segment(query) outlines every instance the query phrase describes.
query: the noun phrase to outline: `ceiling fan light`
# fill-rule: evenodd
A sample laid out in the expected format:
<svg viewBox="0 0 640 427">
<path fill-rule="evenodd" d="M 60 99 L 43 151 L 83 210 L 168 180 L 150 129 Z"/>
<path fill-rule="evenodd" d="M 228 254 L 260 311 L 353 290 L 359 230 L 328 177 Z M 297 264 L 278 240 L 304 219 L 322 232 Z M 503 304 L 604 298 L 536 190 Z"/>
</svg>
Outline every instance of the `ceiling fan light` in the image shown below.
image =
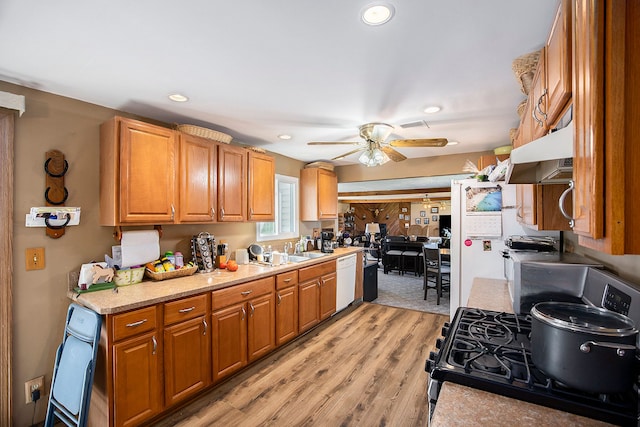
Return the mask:
<svg viewBox="0 0 640 427">
<path fill-rule="evenodd" d="M 424 111 L 427 114 L 433 114 L 438 112 L 442 109 L 438 106 L 429 106 L 425 108 Z"/>
</svg>

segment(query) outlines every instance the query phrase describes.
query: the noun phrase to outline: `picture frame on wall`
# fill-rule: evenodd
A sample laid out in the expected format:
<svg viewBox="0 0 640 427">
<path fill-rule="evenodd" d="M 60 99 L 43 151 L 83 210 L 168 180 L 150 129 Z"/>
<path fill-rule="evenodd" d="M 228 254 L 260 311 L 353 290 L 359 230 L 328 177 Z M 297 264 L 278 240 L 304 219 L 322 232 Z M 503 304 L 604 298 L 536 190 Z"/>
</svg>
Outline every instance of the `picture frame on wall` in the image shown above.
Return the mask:
<svg viewBox="0 0 640 427">
<path fill-rule="evenodd" d="M 431 209 L 431 213 L 437 213 L 439 212 L 439 208 L 437 207 L 432 207 Z"/>
<path fill-rule="evenodd" d="M 408 208 L 404 207 L 402 209 L 401 207 L 401 212 L 403 212 L 403 213 L 408 211 Z"/>
<path fill-rule="evenodd" d="M 424 218 L 423 223 L 424 225 L 428 225 L 429 224 L 429 220 L 428 218 Z"/>
<path fill-rule="evenodd" d="M 426 217 L 426 211 L 420 211 L 420 217 Z"/>
<path fill-rule="evenodd" d="M 432 220 L 433 222 L 437 222 L 438 220 L 438 215 L 432 215 L 431 221 Z"/>
<path fill-rule="evenodd" d="M 415 218 L 415 224 L 420 225 L 421 223 L 421 219 L 419 218 Z"/>
</svg>

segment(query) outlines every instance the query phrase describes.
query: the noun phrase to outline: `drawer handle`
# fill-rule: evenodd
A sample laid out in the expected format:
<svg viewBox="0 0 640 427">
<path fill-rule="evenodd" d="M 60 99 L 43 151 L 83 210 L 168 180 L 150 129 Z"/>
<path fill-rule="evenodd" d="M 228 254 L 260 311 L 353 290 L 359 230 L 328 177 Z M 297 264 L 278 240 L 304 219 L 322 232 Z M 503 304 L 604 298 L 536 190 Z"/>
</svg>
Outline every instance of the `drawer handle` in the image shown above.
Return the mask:
<svg viewBox="0 0 640 427">
<path fill-rule="evenodd" d="M 144 319 L 139 321 L 127 324 L 126 323 L 126 327 L 136 327 L 141 325 L 145 323 L 149 319 Z"/>
<path fill-rule="evenodd" d="M 155 337 L 156 336 L 152 336 L 153 347 L 152 354 L 154 355 L 156 354 L 157 346 L 157 341 Z"/>
<path fill-rule="evenodd" d="M 293 279 L 289 278 L 284 279 L 284 282 L 288 283 Z"/>
<path fill-rule="evenodd" d="M 249 303 L 249 304 L 251 311 L 250 315 L 252 318 L 255 312 L 255 308 L 253 304 Z"/>
<path fill-rule="evenodd" d="M 246 316 L 246 311 L 244 307 L 244 306 L 241 308 L 242 312 L 242 316 L 241 320 L 244 321 Z"/>
<path fill-rule="evenodd" d="M 206 335 L 208 327 L 208 325 L 205 319 L 203 318 L 202 322 L 204 327 L 203 334 L 204 335 Z"/>
<path fill-rule="evenodd" d="M 277 304 L 280 305 L 281 305 L 282 298 L 280 294 L 278 292 L 277 297 L 278 301 Z"/>
<path fill-rule="evenodd" d="M 180 308 L 179 313 L 187 313 L 193 311 L 195 308 L 195 306 L 192 306 L 192 307 L 181 309 Z"/>
<path fill-rule="evenodd" d="M 249 291 L 245 291 L 241 292 L 241 295 L 246 296 L 252 293 L 252 290 L 247 290 Z"/>
</svg>

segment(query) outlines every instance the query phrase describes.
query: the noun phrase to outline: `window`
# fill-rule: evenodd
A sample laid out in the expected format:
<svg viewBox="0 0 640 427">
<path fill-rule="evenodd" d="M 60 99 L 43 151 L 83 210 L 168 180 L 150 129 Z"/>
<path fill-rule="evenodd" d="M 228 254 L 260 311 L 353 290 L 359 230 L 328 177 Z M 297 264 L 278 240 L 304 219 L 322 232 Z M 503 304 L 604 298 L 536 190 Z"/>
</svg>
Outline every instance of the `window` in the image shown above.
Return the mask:
<svg viewBox="0 0 640 427">
<path fill-rule="evenodd" d="M 273 240 L 295 238 L 299 238 L 298 223 L 298 178 L 276 174 L 275 179 L 275 221 L 271 222 L 258 222 L 256 226 L 256 237 L 257 241 Z"/>
</svg>

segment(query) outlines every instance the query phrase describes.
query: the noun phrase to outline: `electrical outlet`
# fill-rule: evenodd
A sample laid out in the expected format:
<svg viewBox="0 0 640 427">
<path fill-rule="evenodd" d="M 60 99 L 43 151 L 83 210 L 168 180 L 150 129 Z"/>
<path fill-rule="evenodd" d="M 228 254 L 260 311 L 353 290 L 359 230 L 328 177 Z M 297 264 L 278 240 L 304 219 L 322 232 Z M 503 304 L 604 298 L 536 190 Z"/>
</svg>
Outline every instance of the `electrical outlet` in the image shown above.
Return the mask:
<svg viewBox="0 0 640 427">
<path fill-rule="evenodd" d="M 44 392 L 44 376 L 41 376 L 34 379 L 25 382 L 25 403 L 28 404 L 33 402 L 32 397 L 32 392 L 36 390 L 40 390 L 40 394 L 42 399 Z"/>
</svg>

